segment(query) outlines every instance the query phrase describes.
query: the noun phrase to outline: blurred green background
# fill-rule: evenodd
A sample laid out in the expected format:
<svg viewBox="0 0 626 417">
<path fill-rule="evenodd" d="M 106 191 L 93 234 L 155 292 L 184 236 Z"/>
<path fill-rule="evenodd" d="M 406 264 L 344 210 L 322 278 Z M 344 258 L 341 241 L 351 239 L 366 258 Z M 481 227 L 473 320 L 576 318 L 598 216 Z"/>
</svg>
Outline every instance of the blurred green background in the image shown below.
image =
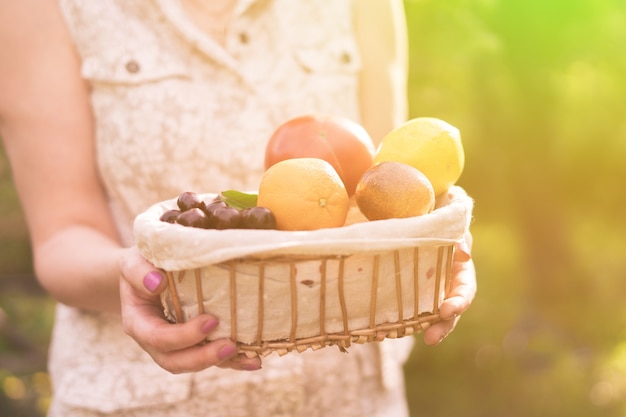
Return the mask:
<svg viewBox="0 0 626 417">
<path fill-rule="evenodd" d="M 478 270 L 479 294 L 450 337 L 437 347 L 426 347 L 420 340 L 406 368 L 408 394 L 413 416 L 516 417 L 549 416 L 592 417 L 626 417 L 626 207 L 626 3 L 622 0 L 405 0 L 410 32 L 411 63 L 410 94 L 411 116 L 432 116 L 446 120 L 461 129 L 466 153 L 466 168 L 459 183 L 476 199 L 473 254 Z M 53 305 L 33 280 L 27 235 L 5 157 L 0 152 L 0 415 L 37 417 L 46 407 L 50 389 L 45 370 L 46 344 L 49 338 Z"/>
</svg>

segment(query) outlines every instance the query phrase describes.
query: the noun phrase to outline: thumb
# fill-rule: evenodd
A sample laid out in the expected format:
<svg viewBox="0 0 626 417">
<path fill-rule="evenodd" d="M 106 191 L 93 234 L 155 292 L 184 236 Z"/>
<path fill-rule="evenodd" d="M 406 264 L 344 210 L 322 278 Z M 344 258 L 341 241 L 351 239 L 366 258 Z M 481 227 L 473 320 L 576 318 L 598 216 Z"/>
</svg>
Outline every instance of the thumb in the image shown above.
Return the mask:
<svg viewBox="0 0 626 417">
<path fill-rule="evenodd" d="M 120 260 L 120 269 L 122 278 L 138 291 L 147 295 L 157 295 L 167 288 L 167 283 L 164 272 L 156 268 L 142 256 L 135 245 L 125 251 Z"/>
</svg>

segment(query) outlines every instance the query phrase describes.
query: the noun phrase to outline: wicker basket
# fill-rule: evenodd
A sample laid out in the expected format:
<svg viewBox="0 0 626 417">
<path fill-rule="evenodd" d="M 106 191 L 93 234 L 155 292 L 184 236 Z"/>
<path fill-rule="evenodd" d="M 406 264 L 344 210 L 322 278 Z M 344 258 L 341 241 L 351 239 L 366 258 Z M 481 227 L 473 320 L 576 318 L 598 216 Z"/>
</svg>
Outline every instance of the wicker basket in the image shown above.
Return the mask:
<svg viewBox="0 0 626 417">
<path fill-rule="evenodd" d="M 453 187 L 448 197 L 430 214 L 413 218 L 357 223 L 340 228 L 303 232 L 248 230 L 203 230 L 165 223 L 158 220 L 161 212 L 176 205 L 174 199 L 156 205 L 136 218 L 135 236 L 142 255 L 156 266 L 165 270 L 170 287 L 161 295 L 166 316 L 174 322 L 183 322 L 203 312 L 210 312 L 220 318 L 220 326 L 210 335 L 209 340 L 228 337 L 237 342 L 240 352 L 250 357 L 275 352 L 280 354 L 335 345 L 344 350 L 354 343 L 364 343 L 405 336 L 420 332 L 439 320 L 439 306 L 449 290 L 455 243 L 461 239 L 471 220 L 472 201 L 460 187 Z"/>
</svg>

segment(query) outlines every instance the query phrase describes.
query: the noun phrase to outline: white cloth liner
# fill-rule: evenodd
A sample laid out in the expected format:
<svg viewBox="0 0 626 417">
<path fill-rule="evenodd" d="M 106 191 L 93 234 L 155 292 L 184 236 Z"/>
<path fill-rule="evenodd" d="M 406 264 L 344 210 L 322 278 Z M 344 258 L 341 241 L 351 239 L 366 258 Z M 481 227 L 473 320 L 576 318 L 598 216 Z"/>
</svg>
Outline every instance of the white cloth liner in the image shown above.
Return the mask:
<svg viewBox="0 0 626 417">
<path fill-rule="evenodd" d="M 158 219 L 165 210 L 176 207 L 176 198 L 156 204 L 135 218 L 134 231 L 136 242 L 143 256 L 159 268 L 171 271 L 192 269 L 247 256 L 309 255 L 314 253 L 321 255 L 362 253 L 424 245 L 440 245 L 461 240 L 471 221 L 473 202 L 461 187 L 452 186 L 448 195 L 449 199 L 429 214 L 410 218 L 362 222 L 343 227 L 322 229 L 311 231 L 247 230 L 207 230 L 166 223 Z"/>
</svg>

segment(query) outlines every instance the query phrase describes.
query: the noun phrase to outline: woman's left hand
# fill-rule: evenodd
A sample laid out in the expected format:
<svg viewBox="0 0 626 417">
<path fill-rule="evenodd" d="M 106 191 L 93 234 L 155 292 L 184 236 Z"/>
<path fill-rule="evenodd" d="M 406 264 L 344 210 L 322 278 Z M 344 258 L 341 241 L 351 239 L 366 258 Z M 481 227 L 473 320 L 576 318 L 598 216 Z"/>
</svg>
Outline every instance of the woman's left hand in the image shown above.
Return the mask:
<svg viewBox="0 0 626 417">
<path fill-rule="evenodd" d="M 434 346 L 441 342 L 455 327 L 461 316 L 470 306 L 474 298 L 477 289 L 475 268 L 471 256 L 472 236 L 468 231 L 463 242 L 457 243 L 455 252 L 452 270 L 451 287 L 450 292 L 439 308 L 439 313 L 442 320 L 429 327 L 424 333 L 424 340 L 427 345 Z"/>
</svg>

